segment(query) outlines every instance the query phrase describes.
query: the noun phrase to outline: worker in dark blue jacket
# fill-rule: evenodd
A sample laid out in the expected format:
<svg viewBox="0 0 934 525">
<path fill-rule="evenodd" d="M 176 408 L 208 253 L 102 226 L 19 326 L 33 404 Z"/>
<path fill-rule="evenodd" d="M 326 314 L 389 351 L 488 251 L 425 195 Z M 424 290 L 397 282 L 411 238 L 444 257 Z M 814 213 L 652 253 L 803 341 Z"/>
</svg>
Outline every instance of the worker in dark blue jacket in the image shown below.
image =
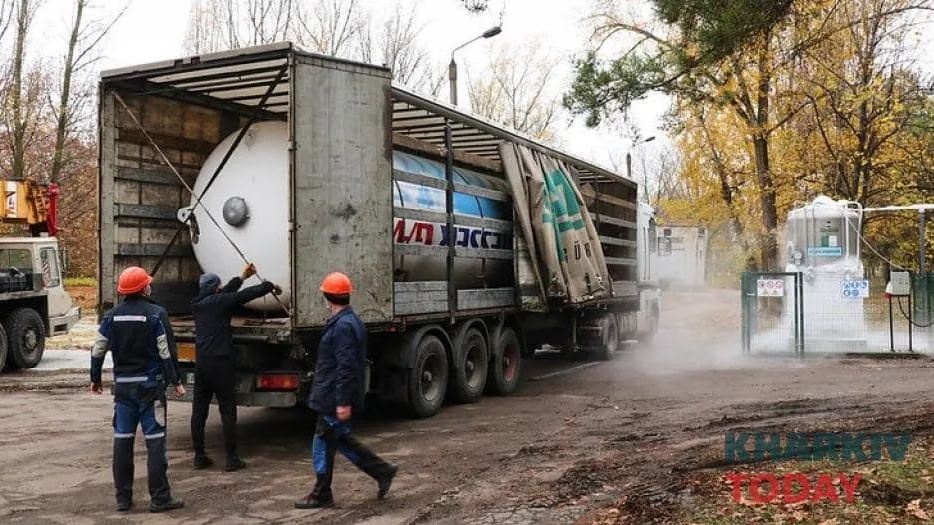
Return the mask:
<svg viewBox="0 0 934 525">
<path fill-rule="evenodd" d="M 316 478 L 314 489 L 303 498 L 295 502 L 295 507 L 301 509 L 327 507 L 333 505 L 331 485 L 335 455 L 338 450 L 356 466 L 378 482 L 377 498 L 383 498 L 389 490 L 398 468 L 386 462 L 351 436 L 351 418 L 355 409 L 361 408 L 365 393 L 366 347 L 366 328 L 350 307 L 351 281 L 346 275 L 336 272 L 327 276 L 320 287 L 331 316 L 327 322 L 318 347 L 314 384 L 306 404 L 318 415 L 312 446 L 312 457 Z"/>
<path fill-rule="evenodd" d="M 117 292 L 125 297 L 124 301 L 104 315 L 91 355 L 91 391 L 96 394 L 102 394 L 102 370 L 106 351 L 111 350 L 113 358 L 114 388 L 115 403 L 113 423 L 114 431 L 113 473 L 116 491 L 117 510 L 123 512 L 129 511 L 133 503 L 133 452 L 136 429 L 141 424 L 147 447 L 147 468 L 150 497 L 150 512 L 163 512 L 184 507 L 183 501 L 172 497 L 167 476 L 166 421 L 166 383 L 174 385 L 176 394 L 180 397 L 185 395 L 185 389 L 180 383 L 173 353 L 170 349 L 171 328 L 162 323 L 168 317 L 164 309 L 148 299 L 152 279 L 144 269 L 130 266 L 120 274 Z"/>
<path fill-rule="evenodd" d="M 211 273 L 203 274 L 199 280 L 199 295 L 191 302 L 196 334 L 196 368 L 191 423 L 192 442 L 195 454 L 194 467 L 200 469 L 210 467 L 214 462 L 206 455 L 205 448 L 204 430 L 212 397 L 216 397 L 222 421 L 227 460 L 226 471 L 235 471 L 246 467 L 245 462 L 238 457 L 236 433 L 236 400 L 235 396 L 236 374 L 235 370 L 236 356 L 233 351 L 231 320 L 237 309 L 244 304 L 270 293 L 281 294 L 281 288 L 267 281 L 241 290 L 242 282 L 256 273 L 255 267 L 250 263 L 239 277 L 234 277 L 222 289 L 220 277 Z"/>
</svg>

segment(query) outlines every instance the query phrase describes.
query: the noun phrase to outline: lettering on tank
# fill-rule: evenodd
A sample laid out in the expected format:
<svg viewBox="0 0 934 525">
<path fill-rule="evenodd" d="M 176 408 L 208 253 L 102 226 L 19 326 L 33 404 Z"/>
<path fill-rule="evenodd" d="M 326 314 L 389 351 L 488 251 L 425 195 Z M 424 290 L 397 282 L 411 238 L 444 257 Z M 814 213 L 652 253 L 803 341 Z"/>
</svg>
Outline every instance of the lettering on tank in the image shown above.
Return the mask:
<svg viewBox="0 0 934 525">
<path fill-rule="evenodd" d="M 396 244 L 417 244 L 431 246 L 447 246 L 449 237 L 446 224 L 442 224 L 396 218 L 394 224 L 393 239 Z M 456 235 L 455 246 L 475 248 L 511 250 L 514 246 L 511 233 L 463 226 L 455 226 Z"/>
</svg>

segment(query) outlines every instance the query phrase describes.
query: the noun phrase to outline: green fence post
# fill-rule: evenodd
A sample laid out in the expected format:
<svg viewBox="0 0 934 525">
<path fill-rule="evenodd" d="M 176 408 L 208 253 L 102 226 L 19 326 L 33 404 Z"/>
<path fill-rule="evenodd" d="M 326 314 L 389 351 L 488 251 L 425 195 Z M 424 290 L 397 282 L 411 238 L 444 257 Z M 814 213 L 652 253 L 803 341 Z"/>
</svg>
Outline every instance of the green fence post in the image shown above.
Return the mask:
<svg viewBox="0 0 934 525">
<path fill-rule="evenodd" d="M 753 323 L 755 320 L 755 298 L 753 291 L 755 288 L 755 275 L 745 271 L 742 276 L 741 293 L 742 315 L 742 336 L 743 352 L 746 356 L 751 354 L 751 338 L 753 330 Z"/>
</svg>

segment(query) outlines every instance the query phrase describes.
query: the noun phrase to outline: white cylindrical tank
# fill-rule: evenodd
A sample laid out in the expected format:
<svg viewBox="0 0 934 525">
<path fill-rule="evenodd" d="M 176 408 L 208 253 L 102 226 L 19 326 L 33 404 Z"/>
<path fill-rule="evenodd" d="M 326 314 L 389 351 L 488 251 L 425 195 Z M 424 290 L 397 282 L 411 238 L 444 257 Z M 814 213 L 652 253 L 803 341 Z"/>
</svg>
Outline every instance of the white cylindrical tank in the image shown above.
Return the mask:
<svg viewBox="0 0 934 525">
<path fill-rule="evenodd" d="M 859 238 L 861 215 L 860 210 L 847 201 L 837 201 L 825 196 L 819 196 L 809 204 L 792 210 L 788 214 L 786 232 L 788 247 L 787 255 L 789 271 L 802 271 L 806 268 L 833 267 L 841 271 L 849 270 L 862 275 Z"/>
<path fill-rule="evenodd" d="M 861 210 L 856 203 L 819 196 L 813 201 L 789 212 L 785 232 L 787 252 L 786 272 L 801 272 L 804 310 L 804 337 L 811 348 L 822 350 L 841 348 L 850 351 L 859 351 L 865 347 L 867 335 L 863 312 L 863 298 L 844 295 L 844 284 L 867 288 L 860 253 Z M 792 325 L 793 301 L 786 300 L 784 318 L 786 325 Z M 792 278 L 787 278 L 785 290 L 792 290 Z"/>
<path fill-rule="evenodd" d="M 240 273 L 244 265 L 243 260 L 207 214 L 205 208 L 248 259 L 255 264 L 261 276 L 281 286 L 284 291 L 280 299 L 284 305 L 290 302 L 289 205 L 288 129 L 284 122 L 264 122 L 253 125 L 207 192 L 199 205 L 193 196 L 189 207 L 179 211 L 179 220 L 183 221 L 192 209 L 194 216 L 190 228 L 195 256 L 203 271 L 216 273 L 226 280 Z M 455 224 L 455 233 L 448 236 L 446 224 L 394 217 L 391 234 L 395 245 L 446 246 L 449 238 L 459 247 L 500 250 L 513 250 L 512 205 L 506 201 L 454 192 L 454 211 L 459 216 L 494 219 L 499 226 L 483 227 Z M 507 259 L 459 258 L 454 261 L 454 283 L 459 288 L 494 288 L 514 285 L 512 261 Z M 447 279 L 446 257 L 442 256 L 396 254 L 393 261 L 394 281 L 439 281 Z M 411 182 L 393 181 L 393 205 L 398 208 L 442 213 L 446 210 L 444 190 Z M 410 153 L 393 150 L 393 167 L 398 170 L 439 180 L 445 179 L 444 163 Z M 223 140 L 207 158 L 193 188 L 197 196 L 201 194 L 238 134 L 237 131 Z M 469 169 L 457 167 L 454 174 L 456 183 L 508 192 L 505 182 Z M 279 309 L 279 303 L 268 295 L 246 305 L 255 310 L 271 311 Z M 246 285 L 260 282 L 253 277 Z"/>
<path fill-rule="evenodd" d="M 279 300 L 284 304 L 290 304 L 289 246 L 288 131 L 286 124 L 278 122 L 262 122 L 252 125 L 197 207 L 195 196 L 191 200 L 194 216 L 191 224 L 192 244 L 195 255 L 203 271 L 218 274 L 224 282 L 240 273 L 245 265 L 241 257 L 207 215 L 205 207 L 249 261 L 253 262 L 262 278 L 280 285 L 284 291 Z M 223 140 L 209 156 L 203 165 L 193 188 L 196 195 L 200 195 L 234 141 L 236 132 Z M 259 310 L 276 310 L 280 305 L 271 295 L 250 302 L 247 306 Z M 259 280 L 253 276 L 243 286 L 258 284 Z M 185 210 L 181 210 L 179 219 L 184 219 Z"/>
</svg>

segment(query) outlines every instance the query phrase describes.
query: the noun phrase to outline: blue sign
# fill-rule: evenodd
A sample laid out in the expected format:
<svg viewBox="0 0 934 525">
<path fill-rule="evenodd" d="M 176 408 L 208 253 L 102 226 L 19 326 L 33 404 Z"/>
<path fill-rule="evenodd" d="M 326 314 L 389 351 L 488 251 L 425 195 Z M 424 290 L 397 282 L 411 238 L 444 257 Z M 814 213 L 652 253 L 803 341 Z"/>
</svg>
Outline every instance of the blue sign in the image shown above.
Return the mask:
<svg viewBox="0 0 934 525">
<path fill-rule="evenodd" d="M 838 257 L 842 256 L 842 247 L 808 247 L 808 255 L 815 257 Z"/>
<path fill-rule="evenodd" d="M 865 298 L 869 296 L 869 280 L 842 280 L 842 294 L 844 298 Z"/>
</svg>

